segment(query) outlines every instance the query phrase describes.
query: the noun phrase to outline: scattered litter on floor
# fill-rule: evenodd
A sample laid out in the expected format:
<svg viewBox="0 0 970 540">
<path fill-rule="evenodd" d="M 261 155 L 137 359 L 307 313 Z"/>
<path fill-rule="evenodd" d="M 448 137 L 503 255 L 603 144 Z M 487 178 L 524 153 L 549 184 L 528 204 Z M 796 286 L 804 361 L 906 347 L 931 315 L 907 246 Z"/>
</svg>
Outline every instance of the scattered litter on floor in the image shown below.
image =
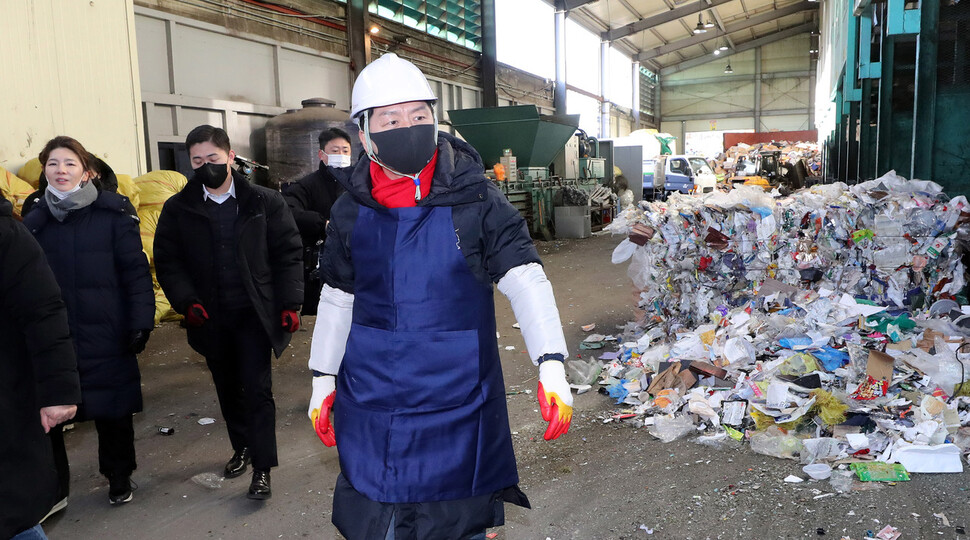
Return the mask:
<svg viewBox="0 0 970 540">
<path fill-rule="evenodd" d="M 193 482 L 204 487 L 212 489 L 217 489 L 221 488 L 224 480 L 224 478 L 214 473 L 202 473 L 192 477 Z"/>
<path fill-rule="evenodd" d="M 203 417 L 198 420 L 197 423 L 204 426 L 207 425 L 214 424 L 216 420 L 213 418 L 207 417 Z"/>
<path fill-rule="evenodd" d="M 851 186 L 843 184 L 818 185 L 786 196 L 751 186 L 697 196 L 672 195 L 665 201 L 645 202 L 618 215 L 607 230 L 625 237 L 613 252 L 613 263 L 629 263 L 628 273 L 637 292 L 636 317 L 614 335 L 590 334 L 580 343 L 579 349 L 606 348 L 567 361 L 566 372 L 574 386 L 597 385 L 617 406 L 602 419 L 642 428 L 665 443 L 685 439 L 712 446 L 746 441 L 754 452 L 807 464 L 836 492 L 881 488 L 923 472 L 961 472 L 970 443 L 970 322 L 963 258 L 970 245 L 970 205 L 962 195 L 951 199 L 932 181 L 908 181 L 891 172 L 879 179 Z M 889 526 L 878 534 L 898 534 Z"/>
</svg>

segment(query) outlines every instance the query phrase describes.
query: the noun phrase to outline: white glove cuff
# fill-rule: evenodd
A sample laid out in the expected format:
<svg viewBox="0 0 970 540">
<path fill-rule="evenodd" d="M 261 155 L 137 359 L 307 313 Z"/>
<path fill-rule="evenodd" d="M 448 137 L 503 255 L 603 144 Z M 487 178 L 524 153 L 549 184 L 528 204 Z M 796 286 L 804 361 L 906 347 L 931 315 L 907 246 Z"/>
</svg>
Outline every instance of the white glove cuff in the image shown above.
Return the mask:
<svg viewBox="0 0 970 540">
<path fill-rule="evenodd" d="M 498 289 L 508 297 L 524 338 L 529 355 L 535 365 L 541 355 L 549 353 L 559 353 L 568 358 L 568 352 L 552 287 L 540 265 L 535 262 L 511 268 L 498 283 Z"/>
<path fill-rule="evenodd" d="M 345 292 L 325 284 L 322 289 L 318 307 L 316 323 L 312 338 L 310 356 L 308 364 L 310 369 L 323 373 L 336 374 L 342 361 L 353 318 L 353 311 L 354 295 Z"/>
</svg>

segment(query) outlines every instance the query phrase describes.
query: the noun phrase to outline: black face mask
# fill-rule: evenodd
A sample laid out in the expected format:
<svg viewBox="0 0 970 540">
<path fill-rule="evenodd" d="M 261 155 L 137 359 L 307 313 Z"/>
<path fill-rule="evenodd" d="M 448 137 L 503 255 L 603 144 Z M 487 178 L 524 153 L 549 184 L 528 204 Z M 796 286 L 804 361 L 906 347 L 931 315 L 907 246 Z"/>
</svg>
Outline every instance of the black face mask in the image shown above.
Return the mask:
<svg viewBox="0 0 970 540">
<path fill-rule="evenodd" d="M 425 167 L 432 158 L 436 149 L 436 125 L 429 124 L 404 127 L 378 133 L 370 133 L 370 137 L 377 147 L 377 156 L 383 164 L 402 174 L 416 175 Z"/>
<path fill-rule="evenodd" d="M 218 189 L 226 180 L 228 175 L 227 164 L 206 163 L 195 170 L 195 175 L 208 189 Z"/>
</svg>

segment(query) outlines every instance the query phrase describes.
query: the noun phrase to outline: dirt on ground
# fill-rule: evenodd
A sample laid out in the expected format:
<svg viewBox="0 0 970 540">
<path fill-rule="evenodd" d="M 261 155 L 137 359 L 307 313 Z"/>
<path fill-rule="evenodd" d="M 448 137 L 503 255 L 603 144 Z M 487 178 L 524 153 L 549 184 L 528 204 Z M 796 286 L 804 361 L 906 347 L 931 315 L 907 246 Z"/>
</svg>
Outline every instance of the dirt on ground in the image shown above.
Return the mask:
<svg viewBox="0 0 970 540">
<path fill-rule="evenodd" d="M 535 394 L 537 371 L 530 361 L 507 300 L 496 292 L 496 308 L 511 423 L 522 488 L 532 502 L 532 510 L 506 505 L 506 525 L 491 531 L 499 539 L 675 539 L 862 538 L 889 525 L 900 529 L 902 539 L 967 538 L 963 528 L 970 528 L 968 474 L 919 475 L 894 485 L 857 483 L 853 491 L 838 494 L 827 481 L 783 482 L 789 474 L 804 477 L 799 463 L 755 454 L 746 446 L 709 447 L 686 439 L 664 445 L 631 421 L 613 420 L 614 401 L 594 390 L 576 397 L 572 428 L 557 441 L 545 442 Z M 68 508 L 48 520 L 44 526 L 51 539 L 197 539 L 341 538 L 330 522 L 333 488 L 338 469 L 337 452 L 320 444 L 306 416 L 311 380 L 306 364 L 314 319 L 309 316 L 282 358 L 273 362 L 280 466 L 272 471 L 273 498 L 263 503 L 246 499 L 249 475 L 224 480 L 219 476 L 231 450 L 209 373 L 202 357 L 190 350 L 177 323 L 165 323 L 156 329 L 141 362 L 145 411 L 135 416 L 137 469 L 132 478 L 138 486 L 131 504 L 109 507 L 107 481 L 97 473 L 97 435 L 91 422 L 79 424 L 65 436 L 73 474 Z M 568 344 L 574 356 L 585 333 L 579 326 L 596 323 L 596 332 L 611 333 L 633 317 L 634 293 L 624 265 L 610 265 L 610 253 L 620 239 L 603 234 L 589 239 L 537 243 L 554 287 Z M 172 435 L 160 434 L 159 427 L 175 428 Z M 201 418 L 214 418 L 216 423 L 200 425 Z"/>
</svg>

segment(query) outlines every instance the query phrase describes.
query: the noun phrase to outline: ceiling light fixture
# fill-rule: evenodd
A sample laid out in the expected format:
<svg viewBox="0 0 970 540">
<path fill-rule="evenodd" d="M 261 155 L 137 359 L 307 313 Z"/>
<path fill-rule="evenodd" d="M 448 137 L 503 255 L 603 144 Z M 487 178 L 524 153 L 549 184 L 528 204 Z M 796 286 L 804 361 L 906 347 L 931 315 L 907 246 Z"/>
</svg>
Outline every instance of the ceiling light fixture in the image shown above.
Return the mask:
<svg viewBox="0 0 970 540">
<path fill-rule="evenodd" d="M 370 33 L 373 34 L 378 34 L 380 30 L 380 28 L 376 25 L 372 25 L 369 30 Z"/>
<path fill-rule="evenodd" d="M 724 71 L 725 74 L 732 74 L 734 71 L 731 66 L 729 62 L 728 63 Z"/>
<path fill-rule="evenodd" d="M 696 26 L 693 30 L 693 34 L 701 34 L 707 32 L 706 28 L 702 21 L 702 18 L 700 14 L 698 14 L 698 21 Z"/>
<path fill-rule="evenodd" d="M 715 27 L 715 23 L 710 20 L 708 20 L 704 25 L 704 27 L 708 29 L 713 28 Z"/>
<path fill-rule="evenodd" d="M 729 50 L 728 44 L 724 43 L 719 48 L 720 51 L 725 51 Z"/>
</svg>

